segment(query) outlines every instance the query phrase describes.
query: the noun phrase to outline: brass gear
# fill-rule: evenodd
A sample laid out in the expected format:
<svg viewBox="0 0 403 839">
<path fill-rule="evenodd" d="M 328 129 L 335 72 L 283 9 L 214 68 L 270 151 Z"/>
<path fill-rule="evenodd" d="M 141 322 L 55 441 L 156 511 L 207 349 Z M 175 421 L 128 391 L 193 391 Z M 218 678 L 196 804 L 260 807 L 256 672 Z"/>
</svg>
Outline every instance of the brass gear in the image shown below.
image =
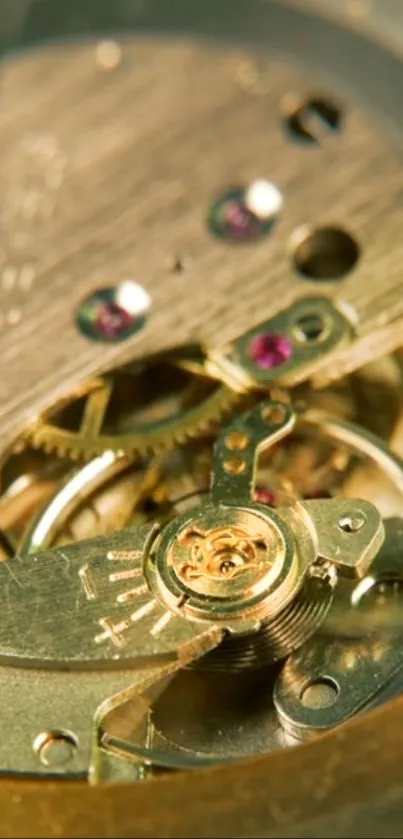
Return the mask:
<svg viewBox="0 0 403 839">
<path fill-rule="evenodd" d="M 169 354 L 150 357 L 143 362 L 116 368 L 86 383 L 59 401 L 25 428 L 23 437 L 34 448 L 75 460 L 88 460 L 107 451 L 132 457 L 140 457 L 163 452 L 190 439 L 206 435 L 242 401 L 242 395 L 209 376 L 203 351 L 185 348 Z M 156 405 L 149 401 L 150 384 L 154 394 L 164 394 Z M 145 395 L 146 406 L 138 403 L 138 395 Z"/>
<path fill-rule="evenodd" d="M 150 458 L 135 458 L 112 451 L 98 457 L 99 467 L 92 457 L 88 464 L 92 490 L 86 482 L 84 460 L 79 461 L 73 472 L 71 459 L 44 452 L 46 446 L 33 448 L 27 439 L 32 433 L 32 426 L 17 439 L 12 449 L 3 453 L 0 472 L 0 557 L 9 557 L 22 548 L 31 551 L 30 534 L 42 509 L 50 505 L 56 516 L 54 525 L 59 533 L 58 497 L 65 498 L 65 482 L 71 489 L 74 485 L 79 493 L 78 509 L 74 508 L 74 528 L 63 533 L 62 543 L 95 536 L 157 516 L 159 520 L 169 520 L 173 513 L 181 513 L 198 503 L 198 491 L 209 486 L 212 444 L 218 427 L 211 428 L 212 434 L 204 433 L 199 425 L 194 437 L 187 443 L 164 451 Z M 274 446 L 267 458 L 263 453 L 259 465 L 256 493 L 262 503 L 274 503 L 281 494 L 302 498 L 334 495 L 343 492 L 345 473 L 350 457 L 342 443 L 334 445 L 314 427 L 304 429 L 300 423 L 285 445 Z M 389 357 L 330 387 L 319 391 L 305 388 L 294 391 L 294 400 L 300 412 L 315 409 L 373 432 L 386 442 L 391 442 L 401 452 L 401 426 L 400 367 L 393 358 Z M 367 486 L 375 489 L 370 499 L 377 503 L 381 494 L 384 515 L 401 509 L 401 501 L 382 480 L 381 473 L 362 463 L 362 467 L 354 470 L 354 480 L 348 493 L 361 495 Z M 187 382 L 206 381 L 208 359 L 188 347 L 169 353 L 169 363 L 178 364 Z M 57 409 L 63 413 L 85 398 L 100 381 L 76 388 Z M 147 479 L 146 509 L 137 503 L 138 492 L 149 469 L 154 477 L 156 464 L 160 475 L 152 491 Z M 193 479 L 198 457 L 205 461 L 202 482 Z M 55 546 L 53 541 L 44 543 L 39 539 L 40 548 Z M 213 397 L 219 390 L 218 383 L 211 383 Z M 62 503 L 61 519 L 65 522 L 66 510 Z M 203 384 L 198 396 L 207 397 Z M 244 395 L 239 406 L 251 398 Z M 385 406 L 383 411 L 375 409 L 376 405 Z M 238 397 L 230 392 L 229 399 Z M 92 482 L 96 477 L 96 491 Z"/>
<path fill-rule="evenodd" d="M 27 524 L 26 508 L 22 507 L 23 531 L 18 523 L 13 539 L 19 552 L 30 553 L 102 535 L 121 528 L 156 521 L 165 524 L 175 516 L 194 510 L 201 502 L 209 489 L 215 434 L 139 463 L 109 452 L 74 470 L 69 469 L 62 483 L 58 482 Z M 403 485 L 395 473 L 393 455 L 382 440 L 363 427 L 326 410 L 314 404 L 306 410 L 285 443 L 280 442 L 272 447 L 271 453 L 261 453 L 258 466 L 255 499 L 261 504 L 275 507 L 290 500 L 361 496 L 378 505 L 384 516 L 400 515 L 403 508 Z"/>
</svg>

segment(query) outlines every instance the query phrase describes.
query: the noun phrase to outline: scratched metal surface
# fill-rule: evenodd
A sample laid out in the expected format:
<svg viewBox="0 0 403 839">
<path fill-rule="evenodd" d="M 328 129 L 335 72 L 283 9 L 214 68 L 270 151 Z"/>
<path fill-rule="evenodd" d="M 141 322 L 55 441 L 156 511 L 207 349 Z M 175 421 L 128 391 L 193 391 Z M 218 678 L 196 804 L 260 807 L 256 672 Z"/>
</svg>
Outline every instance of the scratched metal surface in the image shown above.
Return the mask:
<svg viewBox="0 0 403 839">
<path fill-rule="evenodd" d="M 4 441 L 20 421 L 57 388 L 121 355 L 122 348 L 104 351 L 78 337 L 71 323 L 71 307 L 87 290 L 127 271 L 148 286 L 152 282 L 157 304 L 148 329 L 126 349 L 140 353 L 159 342 L 168 343 L 189 330 L 215 336 L 218 324 L 228 336 L 250 316 L 274 306 L 285 285 L 291 298 L 295 289 L 281 245 L 269 240 L 255 251 L 231 252 L 210 243 L 198 216 L 193 240 L 188 233 L 197 216 L 186 178 L 194 161 L 189 150 L 198 135 L 202 113 L 182 143 L 184 166 L 175 158 L 174 142 L 186 125 L 186 117 L 195 119 L 194 74 L 188 71 L 194 58 L 175 57 L 173 64 L 183 75 L 176 85 L 166 72 L 168 45 L 158 66 L 155 43 L 144 44 L 143 61 L 137 61 L 138 49 L 133 45 L 134 61 L 124 65 L 144 76 L 124 82 L 124 74 L 105 75 L 95 66 L 93 45 L 76 48 L 74 61 L 65 54 L 23 56 L 3 72 L 0 105 L 1 178 L 4 183 L 0 227 L 2 283 L 0 309 L 4 320 L 0 328 L 0 435 Z M 2 836 L 110 836 L 267 835 L 402 836 L 401 787 L 401 704 L 353 720 L 348 730 L 338 731 L 306 747 L 200 776 L 178 775 L 142 788 L 124 785 L 95 788 L 89 786 L 44 784 L 39 795 L 37 784 L 3 780 L 0 789 L 3 816 L 0 827 Z M 285 215 L 276 233 L 285 244 L 290 204 L 296 221 L 336 211 L 346 224 L 361 223 L 377 259 L 367 262 L 356 288 L 362 302 L 362 335 L 369 335 L 374 325 L 373 350 L 379 352 L 400 339 L 400 181 L 398 153 L 380 132 L 374 142 L 372 117 L 351 109 L 351 118 L 359 122 L 361 139 L 351 147 L 344 134 L 335 147 L 307 157 L 297 174 L 296 148 L 281 162 L 289 148 L 270 139 L 277 98 L 245 104 L 239 92 L 221 100 L 215 75 L 205 76 L 216 108 L 207 114 L 195 164 L 215 146 L 216 178 L 212 169 L 205 184 L 217 188 L 220 172 L 233 176 L 243 159 L 246 174 L 279 172 L 289 186 Z M 247 126 L 265 125 L 267 146 L 247 154 L 243 120 L 239 115 L 237 130 L 223 132 L 224 117 L 257 106 L 259 116 L 248 116 Z M 183 226 L 169 221 L 169 188 L 174 172 L 183 185 L 182 201 L 187 209 L 173 213 Z M 190 259 L 186 273 L 172 278 L 165 266 L 166 255 L 185 247 Z M 378 69 L 379 85 L 370 83 L 372 99 L 381 99 L 392 114 L 393 99 Z M 146 184 L 157 171 L 164 185 L 148 198 Z M 398 324 L 386 341 L 375 333 L 382 327 L 382 311 L 387 323 Z M 198 310 L 210 296 L 213 279 L 217 289 L 215 309 Z M 345 361 L 346 367 L 362 357 L 362 344 Z M 156 91 L 165 89 L 171 103 L 164 106 Z M 19 20 L 18 7 L 29 3 L 12 2 L 13 20 Z M 352 276 L 337 292 L 351 293 Z M 342 94 L 350 107 L 354 101 L 345 85 Z M 202 189 L 207 168 L 195 179 Z M 298 71 L 291 84 L 305 85 Z M 316 204 L 316 191 L 323 189 L 322 205 Z M 181 294 L 172 302 L 172 282 Z M 123 238 L 115 237 L 121 217 Z M 146 109 L 147 86 L 153 108 Z M 158 120 L 157 103 L 167 121 Z M 219 137 L 230 138 L 219 150 Z M 351 49 L 342 60 L 349 66 Z M 137 197 L 143 176 L 142 201 Z M 149 248 L 142 237 L 149 230 Z M 371 175 L 372 189 L 365 187 Z"/>
<path fill-rule="evenodd" d="M 2 181 L 0 200 L 0 356 L 3 364 L 0 385 L 0 435 L 5 442 L 19 423 L 77 379 L 114 361 L 196 338 L 215 344 L 227 340 L 300 295 L 319 292 L 319 285 L 302 280 L 291 266 L 290 235 L 303 224 L 340 223 L 358 239 L 363 253 L 356 270 L 340 283 L 321 283 L 320 291 L 350 303 L 359 315 L 355 348 L 329 360 L 328 372 L 331 376 L 360 363 L 369 354 L 379 354 L 400 342 L 403 308 L 400 234 L 403 222 L 403 179 L 400 150 L 361 106 L 356 106 L 343 89 L 338 97 L 345 111 L 344 130 L 317 149 L 292 144 L 284 135 L 280 113 L 282 97 L 291 91 L 302 93 L 318 89 L 318 77 L 276 55 L 262 65 L 267 78 L 264 95 L 253 95 L 239 84 L 239 66 L 254 59 L 253 52 L 236 47 L 221 49 L 184 38 L 155 39 L 144 36 L 124 41 L 122 62 L 114 71 L 106 71 L 97 64 L 95 42 L 49 46 L 4 59 L 0 108 L 0 162 Z M 204 224 L 210 201 L 222 188 L 258 177 L 272 179 L 285 195 L 284 211 L 272 235 L 253 246 L 235 247 L 212 239 Z M 124 345 L 101 347 L 78 334 L 72 314 L 77 304 L 91 290 L 129 277 L 140 281 L 152 295 L 153 305 L 147 328 Z M 183 256 L 186 268 L 181 274 L 170 271 L 170 259 Z M 329 90 L 329 84 L 321 81 L 320 90 Z"/>
</svg>

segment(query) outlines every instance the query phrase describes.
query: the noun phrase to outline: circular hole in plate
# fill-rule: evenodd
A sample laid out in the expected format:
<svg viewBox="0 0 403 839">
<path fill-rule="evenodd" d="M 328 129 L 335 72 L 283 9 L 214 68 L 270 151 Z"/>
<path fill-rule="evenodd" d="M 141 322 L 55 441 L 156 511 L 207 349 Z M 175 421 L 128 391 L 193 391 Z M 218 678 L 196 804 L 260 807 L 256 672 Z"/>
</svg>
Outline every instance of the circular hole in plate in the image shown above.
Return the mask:
<svg viewBox="0 0 403 839">
<path fill-rule="evenodd" d="M 364 515 L 360 513 L 352 513 L 344 516 L 339 520 L 339 526 L 342 531 L 346 533 L 352 534 L 360 531 L 364 525 L 366 520 Z"/>
<path fill-rule="evenodd" d="M 346 231 L 337 227 L 324 227 L 313 229 L 305 229 L 294 235 L 292 244 L 293 248 L 293 263 L 295 268 L 302 276 L 313 281 L 339 280 L 354 269 L 360 257 L 360 247 L 353 237 Z"/>
<path fill-rule="evenodd" d="M 272 405 L 267 405 L 262 407 L 261 413 L 262 419 L 269 424 L 276 425 L 280 425 L 285 422 L 287 415 L 287 410 L 285 406 L 278 404 L 274 404 Z"/>
<path fill-rule="evenodd" d="M 232 451 L 243 451 L 248 448 L 250 443 L 250 439 L 247 433 L 243 431 L 231 431 L 224 440 L 228 449 Z"/>
<path fill-rule="evenodd" d="M 78 740 L 74 734 L 66 730 L 49 730 L 43 732 L 36 737 L 33 744 L 33 748 L 41 763 L 45 766 L 57 768 L 66 765 L 73 759 L 75 751 L 78 747 Z"/>
<path fill-rule="evenodd" d="M 304 707 L 311 709 L 324 709 L 332 706 L 337 699 L 340 691 L 338 684 L 334 679 L 326 676 L 310 681 L 303 689 L 301 693 L 301 701 Z"/>
<path fill-rule="evenodd" d="M 294 339 L 300 344 L 314 344 L 322 342 L 329 335 L 329 326 L 323 316 L 319 313 L 314 311 L 301 314 L 296 321 L 292 331 Z"/>
<path fill-rule="evenodd" d="M 224 470 L 227 474 L 234 475 L 239 475 L 243 474 L 246 470 L 246 462 L 240 457 L 234 457 L 224 461 Z"/>
</svg>

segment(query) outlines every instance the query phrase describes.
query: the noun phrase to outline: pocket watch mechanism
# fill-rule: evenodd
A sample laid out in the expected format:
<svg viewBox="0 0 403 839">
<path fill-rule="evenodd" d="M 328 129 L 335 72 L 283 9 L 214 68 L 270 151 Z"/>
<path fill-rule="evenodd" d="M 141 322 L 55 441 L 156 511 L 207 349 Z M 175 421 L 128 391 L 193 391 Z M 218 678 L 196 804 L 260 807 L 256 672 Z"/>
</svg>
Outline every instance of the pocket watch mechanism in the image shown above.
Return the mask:
<svg viewBox="0 0 403 839">
<path fill-rule="evenodd" d="M 163 0 L 61 4 L 40 0 L 9 14 L 7 37 L 22 23 L 19 45 L 51 38 L 52 44 L 6 56 L 2 62 L 0 241 L 0 594 L 2 609 L 0 632 L 0 774 L 19 782 L 14 803 L 28 778 L 37 792 L 74 789 L 98 803 L 81 835 L 139 835 L 153 808 L 180 820 L 182 807 L 170 791 L 188 782 L 189 801 L 220 800 L 227 781 L 236 807 L 256 800 L 232 779 L 253 773 L 259 757 L 273 779 L 282 760 L 295 797 L 326 799 L 327 768 L 319 791 L 299 784 L 306 756 L 327 741 L 332 768 L 334 742 L 344 742 L 372 709 L 398 697 L 403 691 L 403 377 L 401 268 L 402 171 L 400 150 L 387 129 L 400 110 L 399 58 L 336 23 L 339 7 L 328 21 L 315 1 L 232 2 L 168 4 Z M 117 823 L 94 827 L 106 799 L 125 787 L 135 799 L 136 825 L 121 827 L 119 806 L 112 807 Z M 263 820 L 244 819 L 240 835 L 268 835 L 268 821 L 282 827 L 284 807 L 276 802 Z M 225 835 L 209 818 L 195 829 L 166 825 L 166 835 Z M 66 806 L 47 831 L 38 827 L 35 835 L 77 835 L 77 825 L 65 827 Z M 384 124 L 370 117 L 363 94 L 353 101 L 364 80 Z M 141 820 L 139 814 L 151 788 L 152 804 Z M 371 72 L 382 65 L 384 85 Z M 98 41 L 86 37 L 96 24 Z M 239 44 L 247 36 L 257 49 Z M 136 35 L 121 32 L 130 23 Z"/>
<path fill-rule="evenodd" d="M 33 689 L 32 673 L 41 672 L 38 690 L 53 690 L 58 732 L 73 732 L 75 746 L 66 764 L 41 759 L 43 748 L 34 732 L 21 728 L 21 741 L 0 755 L 5 771 L 47 774 L 87 774 L 93 782 L 130 777 L 136 780 L 170 768 L 225 762 L 258 751 L 269 751 L 298 741 L 298 724 L 290 724 L 279 697 L 295 657 L 305 662 L 304 650 L 320 651 L 330 630 L 337 636 L 339 617 L 355 613 L 357 585 L 366 587 L 378 562 L 381 581 L 390 573 L 381 548 L 392 517 L 399 521 L 403 507 L 403 473 L 401 460 L 387 445 L 399 432 L 402 405 L 396 383 L 402 375 L 399 356 L 385 358 L 332 385 L 318 390 L 303 382 L 287 392 L 276 382 L 249 382 L 240 370 L 233 380 L 217 363 L 217 356 L 183 347 L 163 357 L 113 371 L 109 380 L 132 384 L 114 392 L 114 410 L 109 416 L 90 411 L 101 453 L 91 458 L 91 449 L 63 451 L 40 443 L 29 424 L 3 455 L 0 518 L 7 612 L 15 616 L 12 637 L 5 621 L 3 640 L 4 680 L 10 665 L 19 673 L 10 690 L 18 689 L 21 703 Z M 74 420 L 82 441 L 82 412 L 89 415 L 86 385 L 77 387 L 53 409 L 64 425 Z M 225 733 L 226 748 L 204 727 L 201 704 L 192 700 L 195 690 L 215 696 L 214 713 Z M 227 391 L 226 417 L 195 424 L 188 405 L 204 410 L 206 400 L 219 391 Z M 248 698 L 257 693 L 261 698 L 242 735 L 234 739 L 234 726 Z M 110 439 L 129 441 L 129 434 L 149 436 L 156 441 L 152 449 L 108 447 Z M 75 715 L 60 699 L 65 689 L 66 667 L 78 689 Z M 181 444 L 158 445 L 158 427 L 164 442 L 171 422 L 188 429 Z M 35 428 L 49 430 L 48 412 L 35 420 Z M 384 412 L 368 413 L 370 403 L 385 400 Z M 175 706 L 182 695 L 181 729 L 177 727 Z M 32 727 L 41 730 L 42 720 L 34 716 Z M 37 743 L 28 753 L 23 742 Z M 33 617 L 31 602 L 40 603 Z M 43 710 L 38 692 L 34 702 Z M 10 710 L 17 701 L 9 694 Z"/>
<path fill-rule="evenodd" d="M 99 705 L 109 709 L 108 698 L 101 695 L 108 685 L 112 663 L 116 696 L 111 708 L 135 689 L 130 680 L 150 682 L 150 676 L 145 678 L 144 667 L 156 668 L 152 682 L 197 659 L 228 636 L 233 641 L 265 631 L 266 663 L 284 657 L 311 635 L 326 613 L 338 575 L 364 578 L 384 539 L 382 517 L 373 504 L 361 499 L 320 499 L 270 507 L 254 500 L 256 454 L 259 449 L 286 436 L 296 422 L 293 408 L 281 402 L 263 401 L 219 433 L 214 449 L 211 487 L 208 496 L 197 509 L 177 514 L 161 529 L 156 522 L 145 523 L 98 538 L 41 552 L 19 554 L 3 563 L 5 608 L 14 615 L 14 631 L 10 634 L 5 622 L 2 646 L 5 662 L 15 662 L 22 680 L 27 676 L 27 688 L 34 669 L 48 667 L 55 697 L 65 690 L 65 668 L 77 674 L 83 689 L 76 710 L 74 731 L 79 726 L 80 755 L 77 765 L 90 771 L 92 763 L 93 717 Z M 18 746 L 13 753 L 20 758 L 4 755 L 9 770 L 33 772 L 32 758 L 21 764 L 23 751 Z M 303 584 L 317 577 L 323 592 L 312 596 L 307 585 L 301 602 Z M 44 689 L 48 679 L 44 670 L 38 684 Z M 27 743 L 27 731 L 21 728 L 21 739 Z M 60 719 L 58 730 L 67 729 Z M 34 614 L 30 603 L 39 604 Z"/>
</svg>

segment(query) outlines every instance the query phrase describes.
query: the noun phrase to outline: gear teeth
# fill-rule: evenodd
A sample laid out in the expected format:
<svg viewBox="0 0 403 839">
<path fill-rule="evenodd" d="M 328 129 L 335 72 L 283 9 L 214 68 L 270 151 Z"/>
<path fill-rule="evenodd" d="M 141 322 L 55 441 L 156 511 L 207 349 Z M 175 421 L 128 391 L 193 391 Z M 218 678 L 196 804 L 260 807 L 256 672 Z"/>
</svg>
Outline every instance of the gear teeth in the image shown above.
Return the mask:
<svg viewBox="0 0 403 839">
<path fill-rule="evenodd" d="M 113 437 L 100 434 L 97 443 L 90 444 L 77 432 L 52 425 L 51 419 L 37 420 L 26 429 L 24 439 L 31 446 L 42 451 L 75 461 L 81 459 L 88 460 L 101 455 L 109 449 L 118 455 L 134 457 L 165 453 L 176 446 L 185 444 L 187 440 L 197 438 L 212 431 L 220 422 L 241 401 L 244 394 L 230 390 L 226 385 L 218 383 L 216 391 L 206 398 L 196 411 L 185 412 L 179 419 L 168 420 L 161 427 L 160 437 L 156 437 L 155 426 L 141 435 L 116 435 L 116 443 Z M 62 403 L 65 407 L 68 400 L 64 399 Z M 72 398 L 76 398 L 76 392 Z"/>
</svg>

